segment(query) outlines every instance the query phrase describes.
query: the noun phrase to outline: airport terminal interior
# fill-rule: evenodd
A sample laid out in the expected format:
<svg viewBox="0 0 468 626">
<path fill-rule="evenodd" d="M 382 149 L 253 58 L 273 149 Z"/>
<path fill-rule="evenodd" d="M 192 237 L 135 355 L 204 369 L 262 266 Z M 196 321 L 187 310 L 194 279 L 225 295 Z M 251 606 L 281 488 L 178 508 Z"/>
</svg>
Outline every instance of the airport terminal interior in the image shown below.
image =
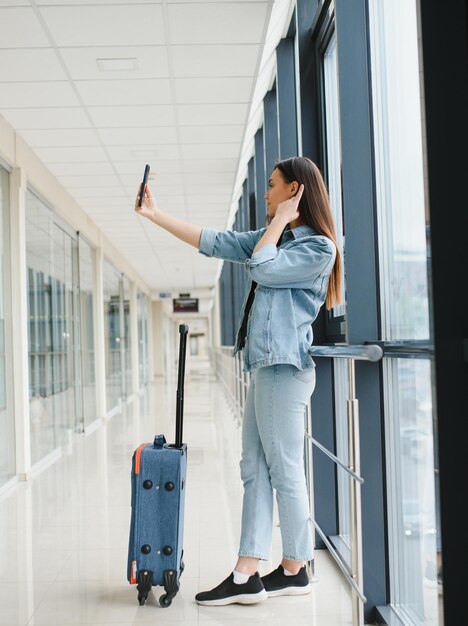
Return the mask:
<svg viewBox="0 0 468 626">
<path fill-rule="evenodd" d="M 466 414 L 467 332 L 456 268 L 466 267 L 466 207 L 456 199 L 467 175 L 450 155 L 466 138 L 467 8 L 462 0 L 454 0 L 450 11 L 434 0 L 0 0 L 0 626 L 125 626 L 129 624 L 355 626 L 453 626 L 464 602 L 456 567 L 468 557 L 461 548 L 466 531 L 458 513 L 463 444 L 457 428 Z M 265 196 L 276 162 L 301 155 L 316 162 L 327 187 L 344 274 L 341 304 L 321 309 L 312 325 L 316 386 L 304 412 L 304 465 L 315 557 L 305 564 L 312 588 L 306 595 L 270 597 L 253 605 L 202 606 L 194 596 L 219 584 L 237 565 L 244 489 L 239 471 L 243 417 L 252 372 L 245 371 L 245 351 L 232 354 L 249 290 L 245 264 L 209 257 L 134 210 L 145 164 L 150 164 L 149 184 L 159 210 L 187 223 L 220 231 L 256 231 L 269 225 Z M 135 585 L 127 582 L 133 452 L 159 434 L 174 443 L 182 324 L 188 324 L 185 370 L 183 441 L 188 446 L 183 535 L 184 569 L 170 606 L 161 604 L 164 587 L 155 585 L 142 605 Z M 270 558 L 258 563 L 261 577 L 275 569 L 282 559 L 281 526 L 275 500 Z"/>
</svg>

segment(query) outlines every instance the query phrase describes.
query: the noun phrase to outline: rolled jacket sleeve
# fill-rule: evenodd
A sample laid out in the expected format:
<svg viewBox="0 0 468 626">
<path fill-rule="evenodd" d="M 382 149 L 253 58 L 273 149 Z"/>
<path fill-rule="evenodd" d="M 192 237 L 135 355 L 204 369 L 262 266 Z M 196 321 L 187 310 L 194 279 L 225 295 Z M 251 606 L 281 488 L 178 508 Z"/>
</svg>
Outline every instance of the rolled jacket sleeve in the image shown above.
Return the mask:
<svg viewBox="0 0 468 626">
<path fill-rule="evenodd" d="M 203 228 L 201 234 L 199 248 L 199 252 L 204 255 L 209 257 L 213 256 L 214 247 L 216 236 L 216 230 L 209 228 Z"/>
<path fill-rule="evenodd" d="M 220 231 L 210 228 L 203 228 L 201 234 L 199 248 L 199 253 L 206 256 L 219 258 L 225 260 L 242 263 L 251 257 L 254 248 L 266 229 L 262 229 L 258 231 L 237 232 L 235 231 Z"/>
<path fill-rule="evenodd" d="M 265 287 L 292 288 L 311 288 L 316 280 L 328 269 L 332 269 L 336 255 L 335 247 L 327 238 L 313 237 L 305 241 L 297 240 L 293 246 L 286 249 L 278 248 L 272 243 L 265 245 L 252 255 L 250 259 L 246 260 L 246 268 L 252 280 Z"/>
</svg>

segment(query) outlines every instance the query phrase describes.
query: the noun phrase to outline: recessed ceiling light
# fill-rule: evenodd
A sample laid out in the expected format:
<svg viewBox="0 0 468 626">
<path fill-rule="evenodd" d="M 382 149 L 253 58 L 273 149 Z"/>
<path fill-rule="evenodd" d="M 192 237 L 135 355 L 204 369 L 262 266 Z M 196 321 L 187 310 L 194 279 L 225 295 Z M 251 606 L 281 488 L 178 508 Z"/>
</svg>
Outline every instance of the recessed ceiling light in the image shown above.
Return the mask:
<svg viewBox="0 0 468 626">
<path fill-rule="evenodd" d="M 98 58 L 97 61 L 98 66 L 101 71 L 113 71 L 136 70 L 137 68 L 137 62 L 136 58 Z"/>
</svg>

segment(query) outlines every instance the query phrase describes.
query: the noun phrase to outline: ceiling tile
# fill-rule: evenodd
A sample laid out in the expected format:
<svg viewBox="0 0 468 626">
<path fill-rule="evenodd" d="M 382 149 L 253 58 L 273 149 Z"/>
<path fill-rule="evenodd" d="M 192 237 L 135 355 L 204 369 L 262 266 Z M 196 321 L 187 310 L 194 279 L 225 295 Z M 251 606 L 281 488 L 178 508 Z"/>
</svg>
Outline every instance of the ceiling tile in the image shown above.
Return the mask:
<svg viewBox="0 0 468 626">
<path fill-rule="evenodd" d="M 121 127 L 171 126 L 175 126 L 174 108 L 170 105 L 155 105 L 151 106 L 88 107 L 88 111 L 95 125 L 102 128 Z"/>
<path fill-rule="evenodd" d="M 143 174 L 144 164 L 143 160 L 138 153 L 148 146 L 141 146 L 135 145 L 133 146 L 109 146 L 107 150 L 109 154 L 114 161 L 124 161 L 126 162 L 134 160 L 140 163 L 141 174 Z M 174 145 L 165 145 L 160 148 L 151 148 L 152 151 L 159 156 L 165 159 L 179 159 L 179 149 L 178 145 Z"/>
<path fill-rule="evenodd" d="M 49 47 L 50 43 L 32 7 L 20 7 L 16 8 L 4 7 L 0 7 L 0 48 L 45 47 Z M 19 23 L 22 28 L 17 28 Z"/>
<path fill-rule="evenodd" d="M 34 150 L 45 163 L 54 163 L 70 162 L 68 163 L 81 162 L 107 161 L 107 157 L 103 149 L 98 146 L 91 146 L 87 147 L 39 147 Z"/>
<path fill-rule="evenodd" d="M 217 125 L 230 124 L 245 124 L 249 106 L 245 103 L 237 103 L 235 104 L 226 104 L 222 105 L 216 104 L 178 104 L 177 107 L 179 122 L 183 126 L 215 124 Z"/>
<path fill-rule="evenodd" d="M 114 196 L 108 197 L 94 197 L 79 198 L 79 203 L 82 207 L 88 210 L 92 210 L 93 215 L 99 215 L 107 213 L 112 213 L 119 209 L 126 209 L 134 206 L 131 200 L 121 196 L 115 197 Z"/>
<path fill-rule="evenodd" d="M 210 76 L 219 77 L 252 76 L 256 69 L 261 48 L 258 44 L 252 45 L 247 44 L 241 45 L 214 45 L 175 45 L 170 47 L 170 54 L 175 78 Z"/>
<path fill-rule="evenodd" d="M 249 103 L 253 84 L 253 79 L 249 77 L 218 78 L 192 78 L 178 79 L 174 80 L 175 86 L 176 101 L 181 104 L 202 103 L 235 103 L 240 102 Z"/>
<path fill-rule="evenodd" d="M 83 109 L 74 107 L 64 108 L 33 108 L 9 109 L 4 112 L 4 116 L 11 124 L 16 129 L 30 129 L 53 128 L 57 129 L 62 128 L 83 128 L 90 127 L 90 123 Z"/>
<path fill-rule="evenodd" d="M 182 146 L 181 150 L 183 159 L 208 158 L 235 158 L 239 156 L 240 148 L 239 143 L 218 143 L 214 144 L 187 144 Z"/>
<path fill-rule="evenodd" d="M 216 194 L 209 193 L 207 189 L 207 193 L 203 195 L 192 195 L 189 193 L 187 194 L 188 198 L 188 205 L 191 207 L 204 207 L 210 204 L 219 205 L 225 206 L 226 204 L 231 202 L 232 194 L 231 192 L 226 193 Z"/>
<path fill-rule="evenodd" d="M 57 176 L 64 175 L 99 175 L 112 174 L 114 170 L 109 162 L 93 162 L 89 163 L 86 162 L 82 163 L 54 163 L 48 165 L 48 169 Z"/>
<path fill-rule="evenodd" d="M 176 126 L 170 126 L 166 127 L 123 128 L 113 128 L 97 129 L 99 135 L 104 143 L 109 146 L 121 146 L 125 145 L 132 146 L 136 145 L 145 147 L 149 146 L 157 149 L 158 146 L 164 144 L 174 144 L 178 141 Z"/>
<path fill-rule="evenodd" d="M 108 5 L 56 6 L 44 6 L 40 9 L 57 47 L 80 46 L 107 46 L 144 45 L 165 44 L 165 38 L 161 6 L 157 4 L 146 5 L 138 3 L 129 3 L 125 5 Z"/>
<path fill-rule="evenodd" d="M 151 170 L 150 174 L 167 174 L 165 173 L 177 174 L 181 173 L 181 160 L 168 161 L 155 159 L 150 161 Z M 115 170 L 120 174 L 136 174 L 141 175 L 143 170 L 141 162 L 133 161 L 118 161 L 114 163 Z"/>
<path fill-rule="evenodd" d="M 184 171 L 196 173 L 197 172 L 235 172 L 237 167 L 237 159 L 186 159 L 181 164 L 184 170 Z"/>
<path fill-rule="evenodd" d="M 233 172 L 218 172 L 206 171 L 204 172 L 188 172 L 184 173 L 184 180 L 187 185 L 190 185 L 190 189 L 196 186 L 204 185 L 212 183 L 229 185 L 231 191 L 235 176 Z"/>
<path fill-rule="evenodd" d="M 170 195 L 162 193 L 157 193 L 157 200 L 161 205 L 166 204 L 166 205 L 172 202 L 180 205 L 184 204 L 186 199 L 184 195 L 180 193 L 178 194 L 170 194 Z"/>
<path fill-rule="evenodd" d="M 95 175 L 88 176 L 78 175 L 60 176 L 59 181 L 65 186 L 72 191 L 77 188 L 85 187 L 89 188 L 116 185 L 120 185 L 121 184 L 117 175 L 113 174 L 109 174 L 105 175 Z"/>
<path fill-rule="evenodd" d="M 45 130 L 23 130 L 19 132 L 28 144 L 32 147 L 56 147 L 60 146 L 64 147 L 69 146 L 94 146 L 99 145 L 99 140 L 94 130 L 90 129 L 49 129 Z"/>
<path fill-rule="evenodd" d="M 120 188 L 113 186 L 109 186 L 111 187 L 87 188 L 74 189 L 73 192 L 74 197 L 84 199 L 89 198 L 94 199 L 105 198 L 109 200 L 122 200 L 122 204 L 125 200 L 125 195 Z"/>
<path fill-rule="evenodd" d="M 171 44 L 203 44 L 212 43 L 216 44 L 237 43 L 261 43 L 264 37 L 265 23 L 268 12 L 268 3 L 253 2 L 249 3 L 206 3 L 200 2 L 195 4 L 172 4 L 168 6 L 168 10 Z"/>
<path fill-rule="evenodd" d="M 219 125 L 181 126 L 179 129 L 180 139 L 182 143 L 198 143 L 205 142 L 212 143 L 235 142 L 242 142 L 244 131 L 244 126 L 240 124 L 236 125 Z"/>
<path fill-rule="evenodd" d="M 4 50 L 0 49 L 0 79 L 3 81 L 20 82 L 29 81 L 41 81 L 66 80 L 67 77 L 53 49 L 49 48 L 42 49 L 10 49 Z"/>
<path fill-rule="evenodd" d="M 75 84 L 85 106 L 102 105 L 110 105 L 114 106 L 139 104 L 140 105 L 169 104 L 172 102 L 171 85 L 169 79 L 124 80 L 104 80 L 83 81 L 76 81 Z"/>
<path fill-rule="evenodd" d="M 2 109 L 9 108 L 16 108 L 29 107 L 32 103 L 36 107 L 75 107 L 81 105 L 71 84 L 66 81 L 59 81 L 53 82 L 0 83 L 1 103 Z"/>
<path fill-rule="evenodd" d="M 228 184 L 219 184 L 217 179 L 214 176 L 210 184 L 200 185 L 191 185 L 187 187 L 187 194 L 190 199 L 194 199 L 198 196 L 206 197 L 208 191 L 211 194 L 224 194 L 229 196 L 232 195 L 232 185 Z"/>
<path fill-rule="evenodd" d="M 150 182 L 152 189 L 158 188 L 162 185 L 166 186 L 171 185 L 180 188 L 182 181 L 182 175 L 179 173 L 162 173 L 151 170 L 150 173 Z M 124 174 L 120 175 L 120 179 L 124 185 L 135 185 L 135 183 L 139 184 L 140 174 L 143 173 L 139 170 L 137 174 L 130 175 Z M 184 181 L 186 180 L 184 176 Z"/>
</svg>

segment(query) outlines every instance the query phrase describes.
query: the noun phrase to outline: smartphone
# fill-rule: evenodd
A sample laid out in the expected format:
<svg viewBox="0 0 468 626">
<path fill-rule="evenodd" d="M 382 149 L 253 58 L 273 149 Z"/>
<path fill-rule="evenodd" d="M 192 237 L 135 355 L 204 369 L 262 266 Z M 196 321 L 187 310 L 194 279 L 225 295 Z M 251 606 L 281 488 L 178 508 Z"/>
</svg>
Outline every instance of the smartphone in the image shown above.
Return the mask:
<svg viewBox="0 0 468 626">
<path fill-rule="evenodd" d="M 141 207 L 143 197 L 144 197 L 145 188 L 148 181 L 150 166 L 146 163 L 144 173 L 139 195 L 138 206 Z"/>
</svg>

